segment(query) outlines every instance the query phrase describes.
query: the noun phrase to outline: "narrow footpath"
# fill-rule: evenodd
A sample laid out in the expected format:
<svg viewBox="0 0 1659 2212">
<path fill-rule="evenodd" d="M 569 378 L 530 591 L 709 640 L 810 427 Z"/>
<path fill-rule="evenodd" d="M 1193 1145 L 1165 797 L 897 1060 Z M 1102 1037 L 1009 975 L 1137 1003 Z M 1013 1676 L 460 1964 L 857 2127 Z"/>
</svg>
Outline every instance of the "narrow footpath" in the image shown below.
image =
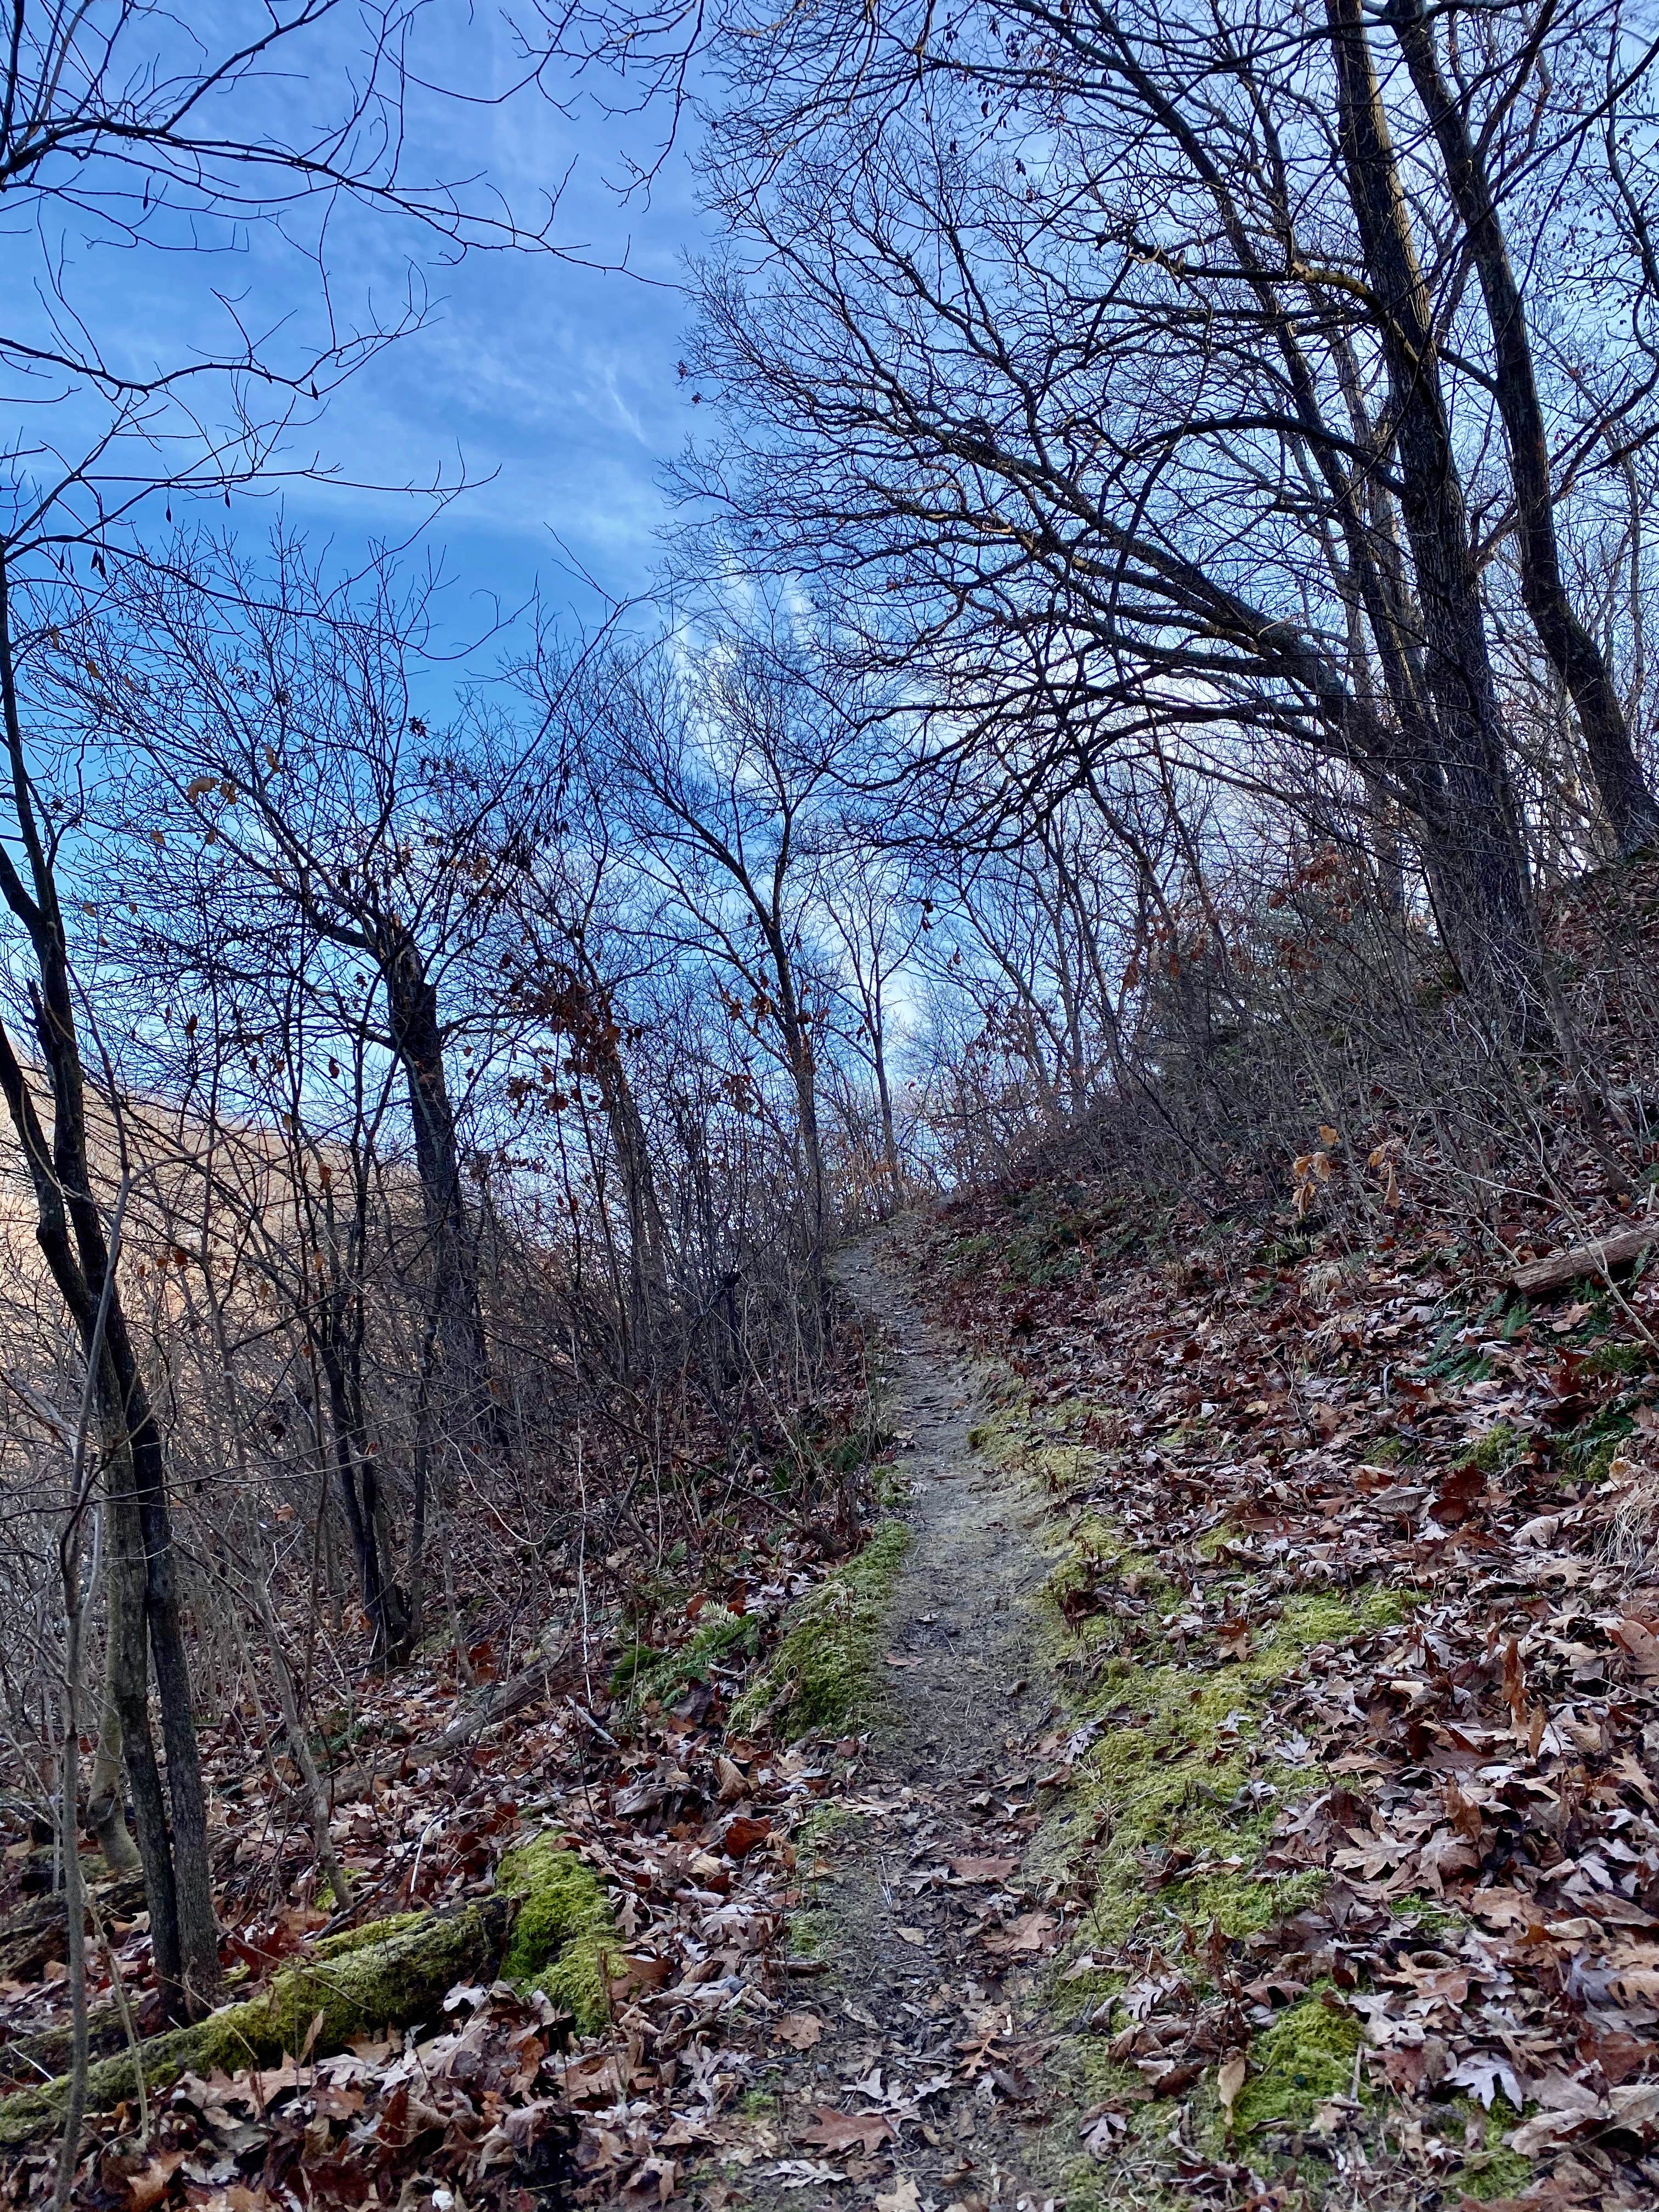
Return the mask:
<svg viewBox="0 0 1659 2212">
<path fill-rule="evenodd" d="M 873 2204 L 881 2212 L 1042 2212 L 1056 2200 L 1059 2144 L 1043 2075 L 1050 2032 L 1037 1997 L 1044 1959 L 1060 1932 L 1031 1845 L 1045 1807 L 1040 1777 L 1054 1759 L 1045 1735 L 1065 1729 L 1042 1654 L 1040 1594 L 1048 1566 L 1039 1543 L 1040 1503 L 970 1445 L 969 1433 L 986 1412 L 985 1383 L 940 1331 L 920 1318 L 889 1235 L 844 1255 L 842 1284 L 879 1326 L 884 1417 L 897 1437 L 913 1541 L 890 1606 L 869 1753 L 848 1794 L 804 1834 L 799 1859 L 805 1934 L 829 1971 L 795 1983 L 776 2033 L 776 2094 L 746 2171 L 726 2166 L 732 2208 Z"/>
</svg>

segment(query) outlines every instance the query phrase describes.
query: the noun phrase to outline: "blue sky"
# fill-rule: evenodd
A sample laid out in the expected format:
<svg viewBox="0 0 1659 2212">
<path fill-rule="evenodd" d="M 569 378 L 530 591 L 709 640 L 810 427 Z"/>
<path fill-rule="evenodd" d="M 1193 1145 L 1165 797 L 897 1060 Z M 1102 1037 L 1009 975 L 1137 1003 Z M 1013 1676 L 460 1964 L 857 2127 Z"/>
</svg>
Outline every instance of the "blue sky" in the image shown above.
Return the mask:
<svg viewBox="0 0 1659 2212">
<path fill-rule="evenodd" d="M 566 112 L 532 89 L 502 105 L 413 94 L 406 110 L 409 175 L 472 179 L 532 220 L 546 193 L 568 174 L 550 234 L 559 252 L 480 252 L 446 267 L 440 242 L 413 223 L 345 206 L 330 215 L 328 261 L 334 313 L 349 323 L 402 293 L 410 261 L 421 264 L 430 301 L 426 324 L 361 369 L 290 447 L 289 461 L 314 455 L 341 483 L 289 483 L 282 494 L 288 519 L 353 559 L 372 536 L 403 538 L 422 510 L 394 488 L 465 472 L 475 485 L 435 520 L 425 543 L 442 550 L 456 628 L 473 628 L 493 593 L 512 605 L 539 580 L 545 598 L 591 618 L 599 602 L 565 571 L 559 545 L 611 596 L 635 595 L 648 584 L 665 508 L 656 479 L 689 433 L 693 410 L 675 371 L 687 318 L 682 258 L 707 240 L 684 149 L 668 155 L 648 197 L 623 202 L 609 182 L 627 174 L 623 155 L 658 147 L 661 121 L 614 118 L 565 85 Z M 109 360 L 139 375 L 223 346 L 228 316 L 278 332 L 275 352 L 319 327 L 318 275 L 270 222 L 218 240 L 216 252 L 119 250 L 93 221 L 51 204 L 40 234 L 15 217 L 0 235 L 11 330 L 30 337 L 28 297 L 47 258 L 64 254 L 68 294 Z M 361 40 L 351 0 L 319 30 L 282 49 L 283 68 L 236 94 L 236 131 L 275 125 L 301 137 L 307 119 L 334 112 Z M 503 19 L 459 0 L 432 0 L 419 16 L 414 64 L 428 82 L 477 95 L 499 93 L 519 67 Z M 215 52 L 259 21 L 259 0 L 209 0 L 173 34 Z M 261 539 L 274 519 L 268 501 L 238 497 L 229 519 L 240 532 Z M 76 447 L 79 401 L 51 413 L 60 453 Z M 137 36 L 161 39 L 168 18 L 151 15 Z M 202 518 L 220 526 L 228 519 L 217 502 Z M 32 410 L 12 406 L 13 435 Z"/>
<path fill-rule="evenodd" d="M 434 526 L 462 598 L 475 589 L 516 600 L 539 578 L 547 594 L 592 611 L 592 599 L 566 572 L 560 545 L 610 593 L 624 598 L 647 583 L 665 508 L 656 483 L 663 464 L 679 450 L 693 424 L 690 395 L 676 374 L 687 319 L 682 259 L 708 238 L 684 149 L 671 152 L 647 200 L 623 202 L 606 181 L 623 173 L 617 148 L 625 133 L 643 149 L 647 133 L 589 109 L 568 119 L 544 100 L 525 100 L 490 121 L 484 164 L 505 192 L 523 205 L 574 161 L 552 233 L 594 266 L 551 254 L 475 253 L 454 267 L 429 270 L 434 301 L 427 326 L 374 361 L 331 400 L 320 437 L 324 455 L 353 477 L 392 484 L 465 470 L 474 483 Z M 408 501 L 374 493 L 304 489 L 289 497 L 294 514 L 346 532 L 404 527 Z M 396 260 L 398 242 L 368 228 L 362 276 Z"/>
</svg>

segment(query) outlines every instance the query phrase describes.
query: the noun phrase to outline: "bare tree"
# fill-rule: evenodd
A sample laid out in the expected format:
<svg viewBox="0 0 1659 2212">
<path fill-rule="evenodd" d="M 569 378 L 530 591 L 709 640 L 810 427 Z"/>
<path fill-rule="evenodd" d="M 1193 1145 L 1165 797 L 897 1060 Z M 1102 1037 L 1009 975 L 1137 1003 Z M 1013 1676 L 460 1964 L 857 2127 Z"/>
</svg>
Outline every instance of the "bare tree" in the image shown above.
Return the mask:
<svg viewBox="0 0 1659 2212">
<path fill-rule="evenodd" d="M 595 671 L 565 716 L 566 740 L 584 765 L 592 805 L 622 810 L 635 863 L 657 890 L 656 933 L 696 947 L 716 973 L 730 1013 L 783 1068 L 791 1091 L 812 1308 L 822 1316 L 830 1203 L 818 1108 L 817 1066 L 828 1009 L 815 982 L 810 935 L 812 898 L 833 785 L 834 718 L 787 650 L 742 637 L 715 639 L 691 673 L 678 667 L 668 648 L 650 648 Z"/>
<path fill-rule="evenodd" d="M 734 257 L 709 265 L 695 374 L 714 386 L 732 424 L 686 475 L 726 513 L 726 540 L 752 566 L 811 576 L 854 659 L 891 673 L 935 747 L 1000 748 L 1028 793 L 1062 781 L 1078 750 L 1180 725 L 1198 741 L 1290 743 L 1358 771 L 1414 825 L 1444 940 L 1495 1035 L 1536 1025 L 1541 1003 L 1523 830 L 1492 662 L 1492 556 L 1525 519 L 1522 592 L 1571 682 L 1609 820 L 1622 842 L 1643 836 L 1652 800 L 1549 565 L 1547 539 L 1609 422 L 1646 437 L 1647 356 L 1639 345 L 1585 424 L 1556 405 L 1564 448 L 1544 470 L 1488 222 L 1474 246 L 1404 63 L 1383 66 L 1358 8 L 1267 22 L 1251 11 L 1049 10 L 1036 5 L 954 16 L 948 28 L 901 9 L 856 27 L 836 9 L 729 46 L 744 90 L 721 117 L 710 167 L 719 204 L 763 258 L 752 281 Z M 1519 33 L 1505 65 L 1481 77 L 1485 145 L 1509 192 L 1530 176 L 1520 91 L 1545 85 Z M 1632 295 L 1645 301 L 1643 205 L 1602 178 L 1624 216 Z M 1558 89 L 1554 145 L 1588 143 L 1583 103 Z M 1494 501 L 1485 470 L 1489 428 L 1507 433 L 1512 474 Z M 1471 307 L 1466 273 L 1487 269 L 1492 307 Z M 1505 345 L 1503 405 L 1483 361 Z"/>
</svg>

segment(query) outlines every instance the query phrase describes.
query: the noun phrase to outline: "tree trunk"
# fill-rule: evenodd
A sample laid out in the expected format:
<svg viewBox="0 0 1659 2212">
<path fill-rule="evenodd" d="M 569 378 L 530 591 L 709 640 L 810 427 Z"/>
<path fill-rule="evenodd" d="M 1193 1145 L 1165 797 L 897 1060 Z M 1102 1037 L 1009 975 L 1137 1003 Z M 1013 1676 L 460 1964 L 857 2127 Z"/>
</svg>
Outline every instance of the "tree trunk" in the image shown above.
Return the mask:
<svg viewBox="0 0 1659 2212">
<path fill-rule="evenodd" d="M 140 1856 L 127 1823 L 121 1793 L 123 1737 L 114 1674 L 123 1638 L 133 1632 L 124 1624 L 118 1626 L 116 1583 L 109 1571 L 108 1550 L 112 1541 L 106 1523 L 104 1540 L 105 1565 L 103 1576 L 106 1612 L 106 1651 L 98 1735 L 88 1779 L 85 1824 L 112 1873 L 131 1873 L 140 1869 Z"/>
<path fill-rule="evenodd" d="M 1412 550 L 1424 643 L 1424 678 L 1432 709 L 1433 756 L 1411 762 L 1438 917 L 1452 957 L 1493 1034 L 1522 1040 L 1544 1025 L 1536 931 L 1462 483 L 1456 469 L 1427 289 L 1421 274 L 1359 0 L 1326 0 L 1338 77 L 1338 117 L 1350 192 L 1369 276 L 1378 301 L 1378 330 L 1389 378 L 1401 515 Z"/>
<path fill-rule="evenodd" d="M 1492 337 L 1497 397 L 1510 453 L 1522 595 L 1540 644 L 1574 703 L 1596 789 L 1621 853 L 1634 851 L 1659 835 L 1659 806 L 1642 773 L 1613 678 L 1603 653 L 1571 604 L 1562 574 L 1556 531 L 1547 430 L 1537 389 L 1524 306 L 1507 249 L 1483 155 L 1471 136 L 1466 112 L 1444 80 L 1422 0 L 1402 0 L 1388 15 L 1440 149 L 1452 198 L 1472 250 Z"/>
<path fill-rule="evenodd" d="M 873 1067 L 876 1078 L 881 1125 L 884 1158 L 889 1186 L 888 1212 L 895 1210 L 903 1202 L 902 1170 L 896 1132 L 896 1124 L 884 1044 L 884 1026 L 878 1012 L 871 1024 Z"/>
<path fill-rule="evenodd" d="M 407 1656 L 409 1615 L 403 1592 L 386 1571 L 382 1550 L 377 1470 L 363 1443 L 363 1430 L 357 1395 L 339 1345 L 329 1340 L 318 1346 L 328 1385 L 337 1487 L 351 1540 L 364 1608 L 370 1625 L 372 1656 L 379 1665 L 399 1662 Z"/>
<path fill-rule="evenodd" d="M 619 1054 L 611 1052 L 596 1071 L 621 1174 L 629 1218 L 631 1333 L 636 1348 L 653 1357 L 660 1347 L 670 1304 L 665 1259 L 666 1237 L 642 1118 Z"/>
<path fill-rule="evenodd" d="M 416 1164 L 434 1273 L 434 1294 L 444 1368 L 463 1394 L 469 1424 L 481 1432 L 493 1429 L 489 1367 L 474 1249 L 468 1232 L 453 1109 L 448 1091 L 436 993 L 413 942 L 405 933 L 392 945 L 380 963 L 386 982 L 392 1043 L 404 1072 L 414 1133 Z"/>
</svg>

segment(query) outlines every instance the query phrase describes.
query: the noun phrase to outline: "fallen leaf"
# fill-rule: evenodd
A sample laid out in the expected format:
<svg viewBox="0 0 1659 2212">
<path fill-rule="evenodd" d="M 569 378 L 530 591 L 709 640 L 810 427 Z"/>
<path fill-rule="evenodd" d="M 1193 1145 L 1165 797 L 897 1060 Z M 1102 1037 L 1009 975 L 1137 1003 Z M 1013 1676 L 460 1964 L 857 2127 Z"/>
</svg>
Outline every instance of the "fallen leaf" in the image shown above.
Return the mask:
<svg viewBox="0 0 1659 2212">
<path fill-rule="evenodd" d="M 951 1871 L 961 1879 L 970 1883 L 982 1882 L 1001 1884 L 1008 1881 L 1016 1870 L 1018 1862 L 1012 1856 L 969 1856 L 951 1858 L 948 1863 Z"/>
<path fill-rule="evenodd" d="M 855 2148 L 872 2153 L 896 2137 L 892 2123 L 883 2114 L 846 2115 L 829 2107 L 815 2107 L 812 2123 L 799 2131 L 796 2140 L 803 2144 L 817 2145 L 835 2154 Z"/>
<path fill-rule="evenodd" d="M 728 1756 L 721 1755 L 716 1759 L 715 1767 L 718 1786 L 718 1802 L 723 1804 L 732 1804 L 750 1794 L 750 1784 L 743 1771 Z"/>
<path fill-rule="evenodd" d="M 1248 2061 L 1243 2054 L 1231 2057 L 1222 2063 L 1218 2071 L 1218 2094 L 1224 2112 L 1231 2123 L 1234 2105 L 1248 2075 Z"/>
<path fill-rule="evenodd" d="M 1005 1927 L 987 1929 L 981 1937 L 985 1948 L 998 1955 L 1030 1955 L 1040 1954 L 1052 1948 L 1060 1923 L 1054 1915 L 1039 1910 L 1018 1916 Z"/>
<path fill-rule="evenodd" d="M 166 2196 L 173 2174 L 189 2154 L 184 2148 L 152 2155 L 140 2171 L 125 2176 L 130 2212 L 150 2212 Z"/>
<path fill-rule="evenodd" d="M 908 2176 L 896 2177 L 892 2191 L 877 2193 L 874 2201 L 878 2212 L 921 2212 L 921 2198 L 915 2181 Z"/>
<path fill-rule="evenodd" d="M 732 1860 L 742 1860 L 765 1842 L 771 1834 L 770 1820 L 739 1814 L 727 1825 L 721 1839 L 721 1848 Z"/>
<path fill-rule="evenodd" d="M 781 2014 L 772 2024 L 772 2032 L 776 2038 L 797 2051 L 805 2051 L 817 2045 L 823 2035 L 823 2021 L 814 2014 L 795 2013 Z"/>
</svg>

